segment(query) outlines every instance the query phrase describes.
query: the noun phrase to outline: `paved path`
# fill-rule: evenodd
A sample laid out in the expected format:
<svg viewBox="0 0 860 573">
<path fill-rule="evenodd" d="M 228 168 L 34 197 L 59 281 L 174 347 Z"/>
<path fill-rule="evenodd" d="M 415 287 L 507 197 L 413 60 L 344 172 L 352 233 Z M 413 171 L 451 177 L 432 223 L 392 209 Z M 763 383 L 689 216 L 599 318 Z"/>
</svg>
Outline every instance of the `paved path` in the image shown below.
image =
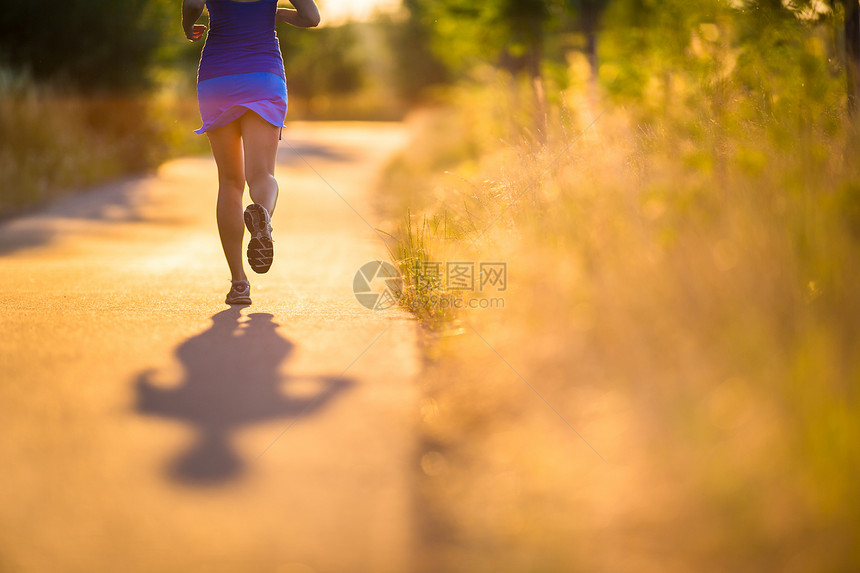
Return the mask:
<svg viewBox="0 0 860 573">
<path fill-rule="evenodd" d="M 274 218 L 276 259 L 270 274 L 251 277 L 254 306 L 231 310 L 222 302 L 229 285 L 214 222 L 215 166 L 209 158 L 182 159 L 165 164 L 155 176 L 128 180 L 67 199 L 44 212 L 0 224 L 0 461 L 0 571 L 42 572 L 157 571 L 195 572 L 408 572 L 414 543 L 411 516 L 416 376 L 419 365 L 415 324 L 401 311 L 374 313 L 358 305 L 352 293 L 353 276 L 362 263 L 387 256 L 382 242 L 355 211 L 372 223 L 370 196 L 373 180 L 391 152 L 404 142 L 405 130 L 397 125 L 349 124 L 293 124 L 284 134 L 277 174 L 282 194 Z"/>
</svg>

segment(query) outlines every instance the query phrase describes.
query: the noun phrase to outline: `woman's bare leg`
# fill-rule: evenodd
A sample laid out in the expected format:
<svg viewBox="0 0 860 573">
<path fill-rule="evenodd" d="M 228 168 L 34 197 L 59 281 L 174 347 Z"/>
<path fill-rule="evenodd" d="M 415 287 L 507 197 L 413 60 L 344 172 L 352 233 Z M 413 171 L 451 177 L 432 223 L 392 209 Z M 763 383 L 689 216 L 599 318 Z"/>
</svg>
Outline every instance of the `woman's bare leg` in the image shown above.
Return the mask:
<svg viewBox="0 0 860 573">
<path fill-rule="evenodd" d="M 244 230 L 243 207 L 242 201 L 245 183 L 245 175 L 241 132 L 238 120 L 223 127 L 208 132 L 211 147 L 217 165 L 219 184 L 216 214 L 219 233 L 223 249 L 231 275 L 231 280 L 248 280 L 244 270 L 242 247 Z"/>
<path fill-rule="evenodd" d="M 275 210 L 278 194 L 278 185 L 274 175 L 278 146 L 279 128 L 269 123 L 253 112 L 247 112 L 238 120 L 244 147 L 244 158 L 245 178 L 248 183 L 251 200 L 265 207 L 270 214 Z"/>
</svg>

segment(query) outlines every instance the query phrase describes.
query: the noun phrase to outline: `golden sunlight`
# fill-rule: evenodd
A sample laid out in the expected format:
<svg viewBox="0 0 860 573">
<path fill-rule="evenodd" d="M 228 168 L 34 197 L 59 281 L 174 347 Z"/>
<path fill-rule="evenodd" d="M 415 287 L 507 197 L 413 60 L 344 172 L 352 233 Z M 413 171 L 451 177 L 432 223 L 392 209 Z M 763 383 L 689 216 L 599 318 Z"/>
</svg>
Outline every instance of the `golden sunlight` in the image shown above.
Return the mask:
<svg viewBox="0 0 860 573">
<path fill-rule="evenodd" d="M 352 0 L 320 0 L 318 3 L 324 24 L 339 23 L 348 20 L 365 20 L 377 12 L 392 12 L 397 10 L 401 5 L 401 0 L 365 0 L 356 2 Z"/>
</svg>

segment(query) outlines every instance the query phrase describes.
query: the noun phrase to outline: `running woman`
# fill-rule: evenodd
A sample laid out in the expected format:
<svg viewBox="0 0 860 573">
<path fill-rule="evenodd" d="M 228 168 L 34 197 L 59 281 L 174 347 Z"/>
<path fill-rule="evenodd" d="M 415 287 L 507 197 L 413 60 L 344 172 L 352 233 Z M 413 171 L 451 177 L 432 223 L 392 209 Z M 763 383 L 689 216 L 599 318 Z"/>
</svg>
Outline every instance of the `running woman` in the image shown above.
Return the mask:
<svg viewBox="0 0 860 573">
<path fill-rule="evenodd" d="M 321 18 L 314 0 L 290 0 L 295 9 L 279 8 L 276 0 L 182 0 L 182 26 L 188 40 L 199 41 L 206 35 L 206 26 L 196 23 L 205 8 L 209 13 L 209 29 L 199 64 L 197 83 L 199 105 L 203 124 L 195 133 L 206 133 L 217 165 L 219 184 L 216 214 L 220 239 L 231 275 L 231 288 L 226 298 L 226 304 L 251 305 L 250 285 L 244 270 L 241 250 L 245 226 L 251 235 L 247 250 L 248 263 L 256 273 L 269 271 L 273 258 L 271 217 L 278 197 L 278 186 L 274 173 L 279 138 L 286 116 L 288 100 L 284 67 L 275 28 L 277 23 L 285 23 L 301 28 L 317 27 Z M 246 181 L 252 203 L 242 212 L 243 196 Z"/>
</svg>

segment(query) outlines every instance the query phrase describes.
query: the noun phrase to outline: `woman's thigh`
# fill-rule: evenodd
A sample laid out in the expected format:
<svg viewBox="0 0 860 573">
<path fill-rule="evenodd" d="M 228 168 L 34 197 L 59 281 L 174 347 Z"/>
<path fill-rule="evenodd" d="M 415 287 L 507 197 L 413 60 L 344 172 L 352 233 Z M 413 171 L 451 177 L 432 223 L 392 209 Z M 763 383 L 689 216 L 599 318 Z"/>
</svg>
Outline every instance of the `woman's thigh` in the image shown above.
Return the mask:
<svg viewBox="0 0 860 573">
<path fill-rule="evenodd" d="M 245 176 L 249 182 L 261 176 L 274 176 L 280 129 L 265 120 L 257 114 L 249 111 L 236 122 L 240 124 L 242 139 L 244 143 L 244 156 Z"/>
<path fill-rule="evenodd" d="M 222 186 L 226 184 L 230 187 L 244 190 L 245 180 L 245 175 L 242 142 L 242 134 L 237 120 L 220 128 L 207 132 L 214 157 L 218 168 L 219 182 Z"/>
</svg>

